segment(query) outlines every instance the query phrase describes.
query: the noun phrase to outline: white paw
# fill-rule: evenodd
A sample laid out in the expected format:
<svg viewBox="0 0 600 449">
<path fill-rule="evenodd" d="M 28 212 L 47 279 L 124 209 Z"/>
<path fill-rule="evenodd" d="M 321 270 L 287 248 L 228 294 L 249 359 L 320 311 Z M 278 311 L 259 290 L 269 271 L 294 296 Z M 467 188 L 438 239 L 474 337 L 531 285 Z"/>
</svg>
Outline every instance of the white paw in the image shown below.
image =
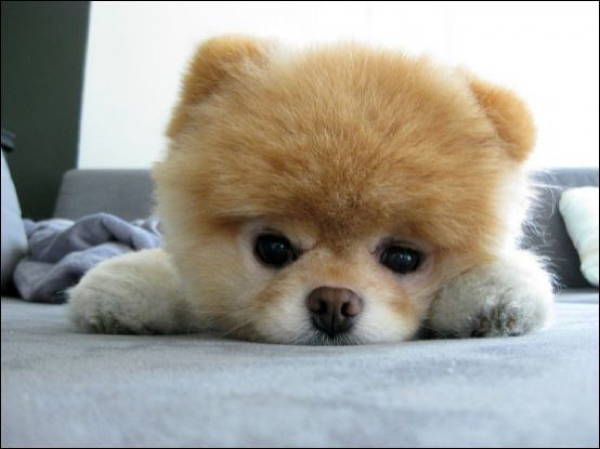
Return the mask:
<svg viewBox="0 0 600 449">
<path fill-rule="evenodd" d="M 175 275 L 162 250 L 147 250 L 121 256 L 102 262 L 87 273 L 75 287 L 68 291 L 70 309 L 72 321 L 82 329 L 94 332 L 126 334 L 128 333 L 139 334 L 173 333 L 183 330 L 186 313 L 185 304 L 178 289 Z"/>
<path fill-rule="evenodd" d="M 548 324 L 551 318 L 553 296 L 550 278 L 532 254 L 522 251 L 515 251 L 510 254 L 492 263 L 472 269 L 447 284 L 441 291 L 432 305 L 428 325 L 439 336 L 462 337 L 513 336 L 527 333 Z"/>
<path fill-rule="evenodd" d="M 131 298 L 138 295 L 133 288 L 102 272 L 105 267 L 101 267 L 98 271 L 88 273 L 77 286 L 67 292 L 69 300 L 72 321 L 79 327 L 87 331 L 111 334 L 149 334 L 153 333 L 137 316 L 141 314 L 130 313 L 124 305 L 124 298 Z"/>
</svg>

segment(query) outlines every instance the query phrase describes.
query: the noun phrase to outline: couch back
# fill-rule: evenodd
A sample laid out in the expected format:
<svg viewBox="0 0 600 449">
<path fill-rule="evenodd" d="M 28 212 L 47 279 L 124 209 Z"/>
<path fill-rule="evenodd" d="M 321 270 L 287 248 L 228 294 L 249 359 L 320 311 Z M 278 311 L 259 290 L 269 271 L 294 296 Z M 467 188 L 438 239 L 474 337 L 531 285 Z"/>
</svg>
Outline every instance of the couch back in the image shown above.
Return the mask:
<svg viewBox="0 0 600 449">
<path fill-rule="evenodd" d="M 524 236 L 522 242 L 523 248 L 532 248 L 538 254 L 546 257 L 549 269 L 555 274 L 560 285 L 569 288 L 588 288 L 592 287 L 583 276 L 580 269 L 580 261 L 576 250 L 567 232 L 565 224 L 559 211 L 558 205 L 562 192 L 568 188 L 586 186 L 599 186 L 599 173 L 598 168 L 564 168 L 532 173 L 531 179 L 536 191 L 536 199 L 531 210 L 531 221 L 524 225 Z"/>
<path fill-rule="evenodd" d="M 152 213 L 154 205 L 153 194 L 153 183 L 149 169 L 73 169 L 65 173 L 58 196 L 54 212 L 54 217 L 75 220 L 89 214 L 100 212 L 107 212 L 128 220 L 147 217 Z"/>
<path fill-rule="evenodd" d="M 599 184 L 599 173 L 597 168 L 554 169 L 542 172 L 537 172 L 532 175 L 532 182 L 536 185 L 537 199 L 532 209 L 532 220 L 524 228 L 523 248 L 532 248 L 539 254 L 548 257 L 550 270 L 556 275 L 561 285 L 570 288 L 589 288 L 590 284 L 583 278 L 579 269 L 580 262 L 576 251 L 568 235 L 563 221 L 558 209 L 558 201 L 563 190 L 570 187 Z M 96 212 L 105 212 L 114 214 L 128 220 L 150 216 L 154 208 L 153 191 L 153 184 L 149 170 L 101 169 L 75 169 L 67 172 L 64 176 L 54 213 L 55 217 L 74 219 Z"/>
</svg>

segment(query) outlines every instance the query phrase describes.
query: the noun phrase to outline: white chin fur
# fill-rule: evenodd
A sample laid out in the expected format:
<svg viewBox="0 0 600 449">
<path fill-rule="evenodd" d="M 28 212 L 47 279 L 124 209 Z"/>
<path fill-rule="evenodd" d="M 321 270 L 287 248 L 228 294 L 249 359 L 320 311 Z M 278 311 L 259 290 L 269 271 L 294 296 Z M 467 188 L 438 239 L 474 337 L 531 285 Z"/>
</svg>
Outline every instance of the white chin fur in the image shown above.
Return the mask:
<svg viewBox="0 0 600 449">
<path fill-rule="evenodd" d="M 291 344 L 332 345 L 343 345 L 396 342 L 411 338 L 416 331 L 416 327 L 392 312 L 389 307 L 376 300 L 366 301 L 365 308 L 357 320 L 351 331 L 334 338 L 330 338 L 316 330 L 313 326 L 305 306 L 305 302 L 303 297 L 299 296 L 278 301 L 257 321 L 253 325 L 261 340 L 272 343 Z"/>
</svg>

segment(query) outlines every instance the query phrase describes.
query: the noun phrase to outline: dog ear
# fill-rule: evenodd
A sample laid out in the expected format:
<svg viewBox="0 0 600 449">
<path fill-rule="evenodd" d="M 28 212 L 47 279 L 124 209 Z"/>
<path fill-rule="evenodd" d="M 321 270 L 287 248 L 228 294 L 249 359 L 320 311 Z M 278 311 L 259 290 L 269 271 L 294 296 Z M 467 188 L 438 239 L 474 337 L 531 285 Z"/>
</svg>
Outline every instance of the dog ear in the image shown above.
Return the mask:
<svg viewBox="0 0 600 449">
<path fill-rule="evenodd" d="M 243 68 L 249 63 L 256 64 L 262 64 L 267 60 L 269 49 L 273 46 L 272 42 L 258 40 L 242 36 L 231 35 L 212 38 L 200 45 L 193 56 L 183 79 L 179 100 L 175 107 L 169 124 L 166 133 L 168 137 L 173 137 L 184 128 L 189 119 L 189 108 L 199 104 L 227 80 L 233 78 L 243 72 Z"/>
<path fill-rule="evenodd" d="M 532 151 L 535 141 L 535 128 L 532 115 L 524 102 L 511 91 L 474 78 L 469 77 L 469 85 L 477 100 L 494 126 L 500 138 L 507 143 L 507 150 L 510 156 L 519 162 L 525 161 Z"/>
</svg>

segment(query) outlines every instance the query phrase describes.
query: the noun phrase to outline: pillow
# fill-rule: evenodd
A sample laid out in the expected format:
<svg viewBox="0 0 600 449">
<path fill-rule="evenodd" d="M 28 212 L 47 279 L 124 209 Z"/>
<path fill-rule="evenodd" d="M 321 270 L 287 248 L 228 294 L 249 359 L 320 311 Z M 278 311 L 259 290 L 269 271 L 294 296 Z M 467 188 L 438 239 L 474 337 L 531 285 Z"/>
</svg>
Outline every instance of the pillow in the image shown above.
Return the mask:
<svg viewBox="0 0 600 449">
<path fill-rule="evenodd" d="M 0 289 L 4 292 L 11 278 L 16 264 L 25 254 L 27 250 L 27 239 L 21 215 L 21 211 L 13 182 L 2 151 L 1 154 L 1 240 Z"/>
<path fill-rule="evenodd" d="M 584 277 L 594 286 L 599 286 L 599 188 L 590 186 L 574 188 L 566 190 L 562 193 L 559 204 L 559 209 L 564 221 L 569 235 L 578 253 L 581 263 L 580 268 Z"/>
</svg>

